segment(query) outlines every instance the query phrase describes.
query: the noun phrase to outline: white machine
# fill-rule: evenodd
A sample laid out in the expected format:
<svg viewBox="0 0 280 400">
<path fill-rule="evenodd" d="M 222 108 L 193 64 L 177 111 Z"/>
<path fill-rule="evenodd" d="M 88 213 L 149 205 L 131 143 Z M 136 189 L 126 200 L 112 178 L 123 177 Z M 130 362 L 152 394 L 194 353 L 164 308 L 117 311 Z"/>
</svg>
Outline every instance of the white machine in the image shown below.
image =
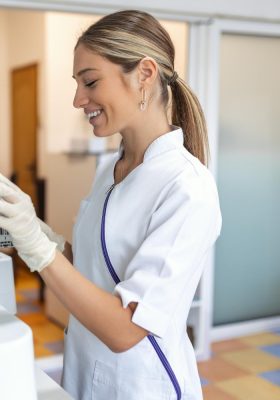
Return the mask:
<svg viewBox="0 0 280 400">
<path fill-rule="evenodd" d="M 32 331 L 29 326 L 15 316 L 16 312 L 16 307 L 13 268 L 12 258 L 0 252 L 0 399 L 7 400 L 70 400 L 71 398 L 65 391 L 42 371 L 38 368 L 34 362 L 34 352 Z"/>
<path fill-rule="evenodd" d="M 16 309 L 13 270 L 12 258 L 0 253 L 0 398 L 8 400 L 16 399 L 37 400 L 35 380 L 33 343 L 31 329 L 24 323 L 14 316 Z"/>
</svg>

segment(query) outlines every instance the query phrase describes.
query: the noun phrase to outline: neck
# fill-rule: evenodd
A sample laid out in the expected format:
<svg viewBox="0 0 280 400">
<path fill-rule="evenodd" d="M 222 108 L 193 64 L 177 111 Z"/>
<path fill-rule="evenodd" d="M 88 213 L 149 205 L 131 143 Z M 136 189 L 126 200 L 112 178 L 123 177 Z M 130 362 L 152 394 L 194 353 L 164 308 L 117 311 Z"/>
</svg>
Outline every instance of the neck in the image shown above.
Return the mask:
<svg viewBox="0 0 280 400">
<path fill-rule="evenodd" d="M 125 164 L 132 166 L 138 165 L 143 162 L 144 155 L 146 150 L 153 141 L 164 134 L 170 132 L 171 128 L 167 120 L 163 120 L 161 124 L 158 123 L 146 125 L 148 124 L 142 124 L 140 129 L 128 129 L 122 132 L 121 133 L 124 148 L 123 161 Z"/>
</svg>

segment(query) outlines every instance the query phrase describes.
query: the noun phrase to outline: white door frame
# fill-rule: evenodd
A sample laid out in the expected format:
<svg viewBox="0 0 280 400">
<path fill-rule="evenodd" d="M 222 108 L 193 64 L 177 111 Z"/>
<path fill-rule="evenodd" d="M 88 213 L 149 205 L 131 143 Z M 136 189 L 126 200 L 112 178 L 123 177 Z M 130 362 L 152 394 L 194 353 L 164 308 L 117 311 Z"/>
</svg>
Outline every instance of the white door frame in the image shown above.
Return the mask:
<svg viewBox="0 0 280 400">
<path fill-rule="evenodd" d="M 206 74 L 204 89 L 204 98 L 206 102 L 205 106 L 207 119 L 209 130 L 209 138 L 211 147 L 212 161 L 210 167 L 216 177 L 217 167 L 217 162 L 219 134 L 218 130 L 219 112 L 219 85 L 220 43 L 222 34 L 234 34 L 267 37 L 280 37 L 280 23 L 267 23 L 221 19 L 212 20 L 212 24 L 208 28 L 208 36 L 206 35 L 204 46 L 209 47 L 207 63 L 208 67 L 208 72 L 201 69 L 200 74 Z M 280 328 L 280 316 L 273 318 L 265 318 L 257 320 L 240 323 L 230 324 L 212 328 L 210 334 L 212 341 L 223 340 L 263 331 L 263 330 Z M 209 295 L 209 302 L 211 309 L 208 313 L 212 314 L 210 318 L 213 322 L 213 295 L 214 259 L 211 265 L 208 280 L 213 283 L 207 285 L 211 292 Z M 196 79 L 202 81 L 201 77 Z"/>
</svg>

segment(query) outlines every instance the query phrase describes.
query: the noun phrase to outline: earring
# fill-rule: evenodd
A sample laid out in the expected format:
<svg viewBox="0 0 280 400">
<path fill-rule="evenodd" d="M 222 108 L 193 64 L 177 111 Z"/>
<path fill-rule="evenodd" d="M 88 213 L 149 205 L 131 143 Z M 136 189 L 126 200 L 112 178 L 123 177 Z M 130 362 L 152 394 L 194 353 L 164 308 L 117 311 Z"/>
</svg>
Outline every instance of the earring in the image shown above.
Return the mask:
<svg viewBox="0 0 280 400">
<path fill-rule="evenodd" d="M 143 111 L 146 109 L 146 92 L 144 88 L 142 88 L 142 99 L 140 103 L 140 110 Z"/>
</svg>

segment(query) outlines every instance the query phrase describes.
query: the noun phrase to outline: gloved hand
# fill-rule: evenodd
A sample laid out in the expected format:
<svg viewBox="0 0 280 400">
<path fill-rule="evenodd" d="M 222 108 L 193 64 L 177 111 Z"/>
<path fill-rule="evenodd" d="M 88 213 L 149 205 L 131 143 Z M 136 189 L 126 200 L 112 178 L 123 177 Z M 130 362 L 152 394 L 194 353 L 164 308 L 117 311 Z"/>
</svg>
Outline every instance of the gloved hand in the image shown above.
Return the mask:
<svg viewBox="0 0 280 400">
<path fill-rule="evenodd" d="M 57 243 L 49 239 L 42 229 L 39 220 L 36 215 L 34 207 L 29 196 L 23 192 L 15 185 L 2 175 L 0 173 L 0 227 L 5 229 L 10 233 L 14 245 L 17 250 L 19 255 L 29 267 L 33 271 L 40 271 L 51 263 L 55 258 Z"/>
<path fill-rule="evenodd" d="M 63 236 L 56 233 L 52 230 L 50 226 L 37 217 L 39 223 L 42 230 L 50 240 L 56 243 L 57 243 L 57 248 L 62 254 L 65 248 L 66 239 Z"/>
<path fill-rule="evenodd" d="M 66 240 L 63 236 L 56 233 L 47 224 L 37 217 L 39 223 L 42 230 L 47 236 L 50 240 L 56 243 L 57 243 L 57 247 L 59 251 L 63 253 L 65 246 Z M 5 183 L 15 190 L 20 197 L 21 195 L 23 199 L 26 195 L 21 189 L 2 175 L 0 173 L 0 180 L 1 182 L 1 177 L 4 182 Z"/>
</svg>

